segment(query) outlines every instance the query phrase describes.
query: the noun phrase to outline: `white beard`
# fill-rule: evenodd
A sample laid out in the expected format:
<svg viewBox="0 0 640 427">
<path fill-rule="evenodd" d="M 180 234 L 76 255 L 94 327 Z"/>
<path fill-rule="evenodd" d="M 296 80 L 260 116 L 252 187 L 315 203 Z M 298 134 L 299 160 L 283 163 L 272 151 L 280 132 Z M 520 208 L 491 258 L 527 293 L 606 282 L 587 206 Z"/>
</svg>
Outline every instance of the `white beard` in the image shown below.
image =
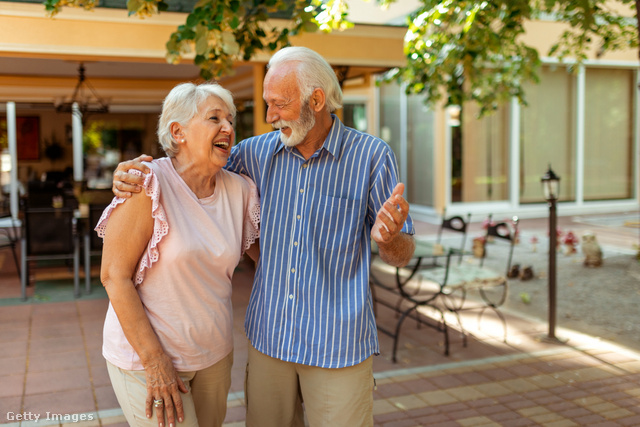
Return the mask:
<svg viewBox="0 0 640 427">
<path fill-rule="evenodd" d="M 315 117 L 310 107 L 305 102 L 303 107 L 302 107 L 299 120 L 291 121 L 280 120 L 273 123 L 272 126 L 276 129 L 280 129 L 280 138 L 283 144 L 288 147 L 293 147 L 301 143 L 307 135 L 310 130 L 315 126 Z M 287 127 L 291 129 L 291 135 L 287 136 L 281 130 L 283 127 Z"/>
</svg>

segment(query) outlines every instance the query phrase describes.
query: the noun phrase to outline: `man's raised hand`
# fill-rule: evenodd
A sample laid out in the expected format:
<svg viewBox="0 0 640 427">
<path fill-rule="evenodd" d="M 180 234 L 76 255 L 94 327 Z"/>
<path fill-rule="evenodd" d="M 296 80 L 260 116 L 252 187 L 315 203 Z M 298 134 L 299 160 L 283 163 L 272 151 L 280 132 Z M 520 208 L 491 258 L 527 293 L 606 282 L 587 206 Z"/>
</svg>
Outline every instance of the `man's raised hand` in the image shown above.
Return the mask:
<svg viewBox="0 0 640 427">
<path fill-rule="evenodd" d="M 371 237 L 380 247 L 393 241 L 395 237 L 399 234 L 409 213 L 409 204 L 402 196 L 404 189 L 404 183 L 398 183 L 394 189 L 392 195 L 385 202 L 383 206 L 379 211 L 377 215 L 376 220 L 371 232 Z"/>
</svg>

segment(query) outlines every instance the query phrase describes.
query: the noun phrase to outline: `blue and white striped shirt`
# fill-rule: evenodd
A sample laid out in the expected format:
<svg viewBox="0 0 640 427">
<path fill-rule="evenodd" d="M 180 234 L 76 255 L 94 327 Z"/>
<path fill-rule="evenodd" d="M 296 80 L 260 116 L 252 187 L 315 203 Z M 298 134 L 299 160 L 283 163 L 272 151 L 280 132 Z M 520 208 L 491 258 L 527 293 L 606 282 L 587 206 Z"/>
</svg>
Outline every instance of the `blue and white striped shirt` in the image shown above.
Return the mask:
<svg viewBox="0 0 640 427">
<path fill-rule="evenodd" d="M 260 259 L 258 264 L 245 320 L 245 331 L 253 346 L 260 352 L 285 361 L 327 368 L 340 368 L 354 365 L 380 352 L 369 284 L 370 253 L 370 233 L 378 211 L 390 196 L 397 182 L 397 167 L 394 154 L 387 144 L 380 139 L 346 127 L 333 115 L 334 122 L 323 146 L 307 161 L 294 149 L 283 146 L 277 131 L 247 139 L 234 147 L 227 167 L 231 170 L 249 175 L 255 182 L 261 195 Z M 403 226 L 403 232 L 414 233 L 410 216 Z"/>
</svg>

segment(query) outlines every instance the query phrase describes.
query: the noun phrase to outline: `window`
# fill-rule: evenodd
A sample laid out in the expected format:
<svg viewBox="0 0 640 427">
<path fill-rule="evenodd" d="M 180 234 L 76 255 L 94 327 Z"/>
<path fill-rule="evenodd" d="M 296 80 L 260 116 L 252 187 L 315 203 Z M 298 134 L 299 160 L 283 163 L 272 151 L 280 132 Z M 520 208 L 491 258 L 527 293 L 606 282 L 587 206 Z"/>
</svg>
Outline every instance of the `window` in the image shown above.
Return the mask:
<svg viewBox="0 0 640 427">
<path fill-rule="evenodd" d="M 461 128 L 453 128 L 452 137 L 452 202 L 474 202 L 503 201 L 508 199 L 509 147 L 508 133 L 509 116 L 507 107 L 501 107 L 492 114 L 481 119 L 476 118 L 479 110 L 476 104 L 470 102 L 465 104 L 460 113 Z"/>
<path fill-rule="evenodd" d="M 633 197 L 633 125 L 632 114 L 633 110 L 634 76 L 632 70 L 587 68 L 585 76 L 585 120 L 584 143 L 584 200 L 622 199 Z"/>
<path fill-rule="evenodd" d="M 401 87 L 395 83 L 383 83 L 380 87 L 380 137 L 388 143 L 395 152 L 400 167 L 400 180 L 405 183 L 405 198 L 412 204 L 430 207 L 434 205 L 434 147 L 435 143 L 434 120 L 434 114 L 424 103 L 424 97 L 419 95 L 405 95 Z"/>
<path fill-rule="evenodd" d="M 401 99 L 401 89 L 396 83 L 390 84 L 382 84 L 380 88 L 380 131 L 379 135 L 383 140 L 389 144 L 399 158 L 401 152 L 401 111 L 400 107 Z"/>
<path fill-rule="evenodd" d="M 528 84 L 524 87 L 528 106 L 521 108 L 520 139 L 520 203 L 540 203 L 542 199 L 540 179 L 550 165 L 556 174 L 561 177 L 559 195 L 561 201 L 575 200 L 575 163 L 576 157 L 575 142 L 575 77 L 565 67 L 544 67 L 540 74 L 540 85 Z"/>
<path fill-rule="evenodd" d="M 343 121 L 346 126 L 350 127 L 363 132 L 368 132 L 367 114 L 366 105 L 365 103 L 355 103 L 345 102 L 344 106 L 343 115 Z"/>
<path fill-rule="evenodd" d="M 406 196 L 410 203 L 426 206 L 434 206 L 434 147 L 435 143 L 434 120 L 434 114 L 423 102 L 424 96 L 410 95 L 407 99 L 407 169 Z"/>
</svg>

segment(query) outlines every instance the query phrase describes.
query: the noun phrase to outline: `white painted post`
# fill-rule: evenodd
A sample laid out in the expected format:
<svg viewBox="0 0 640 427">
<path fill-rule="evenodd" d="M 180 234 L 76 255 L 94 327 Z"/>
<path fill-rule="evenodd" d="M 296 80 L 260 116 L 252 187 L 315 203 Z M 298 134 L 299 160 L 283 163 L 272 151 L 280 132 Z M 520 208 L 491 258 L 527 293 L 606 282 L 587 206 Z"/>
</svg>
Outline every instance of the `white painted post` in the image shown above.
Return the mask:
<svg viewBox="0 0 640 427">
<path fill-rule="evenodd" d="M 16 107 L 14 102 L 7 102 L 7 107 L 6 111 L 7 119 L 7 133 L 11 167 L 10 174 L 10 206 L 11 216 L 17 221 L 19 208 L 18 197 L 18 180 L 17 157 Z"/>
<path fill-rule="evenodd" d="M 83 152 L 82 141 L 83 137 L 82 118 L 82 114 L 79 109 L 77 101 L 72 104 L 72 136 L 73 158 L 73 173 L 74 181 L 79 182 L 83 181 Z"/>
</svg>

